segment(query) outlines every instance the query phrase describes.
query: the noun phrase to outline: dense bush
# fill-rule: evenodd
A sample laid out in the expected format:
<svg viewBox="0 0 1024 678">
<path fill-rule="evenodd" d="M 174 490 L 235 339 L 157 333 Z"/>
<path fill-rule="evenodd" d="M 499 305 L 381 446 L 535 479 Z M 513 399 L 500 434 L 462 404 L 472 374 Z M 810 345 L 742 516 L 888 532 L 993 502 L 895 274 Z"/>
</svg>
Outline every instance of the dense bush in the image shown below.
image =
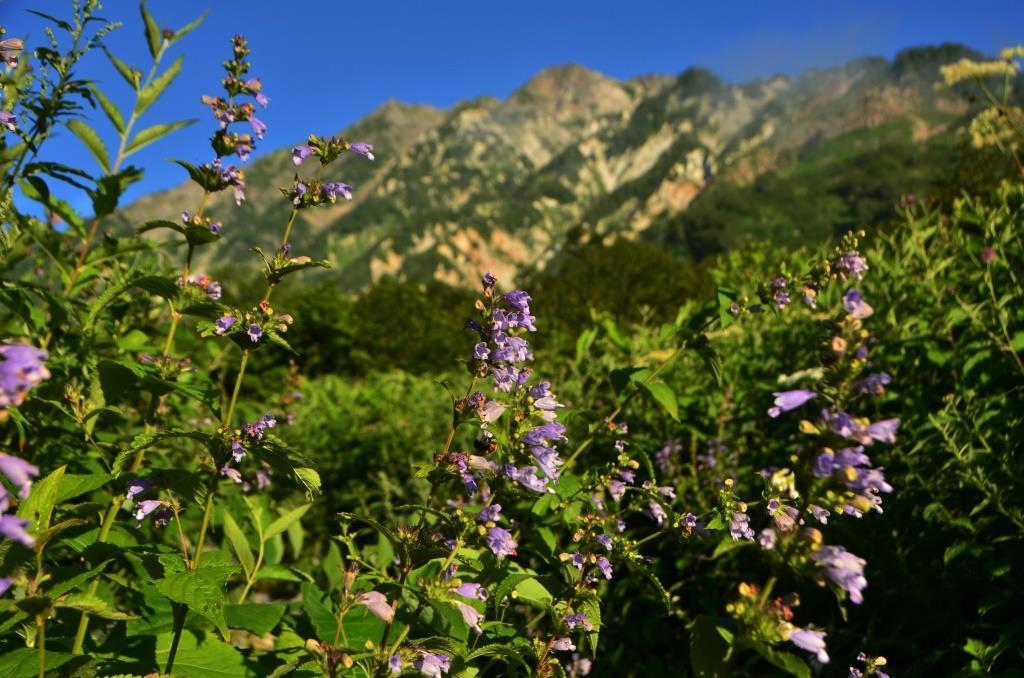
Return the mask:
<svg viewBox="0 0 1024 678">
<path fill-rule="evenodd" d="M 254 275 L 238 268 L 226 285 L 190 271 L 193 251 L 231 237 L 231 225 L 203 217 L 208 195 L 227 190 L 244 200 L 244 161 L 267 130 L 256 114 L 267 102 L 259 79 L 250 77 L 246 39 L 233 37 L 221 96 L 202 98 L 215 115 L 211 163 L 177 162 L 205 195 L 177 221 L 148 221 L 137 232 L 168 231 L 170 240 L 96 235 L 140 170 L 122 165 L 135 149 L 162 140 L 182 123 L 134 127 L 181 67 L 159 65 L 190 29 L 162 30 L 143 5 L 144 35 L 154 61 L 149 76 L 107 54 L 137 98 L 129 116 L 74 72 L 115 26 L 95 17 L 97 2 L 84 2 L 69 23 L 54 19 L 53 45 L 23 52 L 20 40 L 2 42 L 4 101 L 0 391 L 0 675 L 632 675 L 849 675 L 1010 673 L 1021 665 L 1022 436 L 1024 188 L 1018 176 L 947 204 L 904 198 L 897 221 L 871 234 L 847 231 L 833 245 L 786 250 L 783 243 L 728 251 L 698 270 L 642 245 L 585 246 L 534 278 L 538 300 L 483 273 L 478 293 L 386 281 L 352 298 L 329 286 L 287 288 L 296 275 L 327 264 L 290 250 L 298 213 L 351 197 L 352 186 L 309 176 L 332 176 L 343 153 L 374 160 L 371 143 L 313 136 L 293 151 L 298 176 L 281 190 L 289 215 L 273 252 L 255 246 Z M 998 147 L 1020 170 L 1018 110 L 994 98 L 970 125 L 973 145 Z M 59 126 L 67 126 L 96 160 L 99 172 L 48 162 L 44 143 Z M 1020 48 L 991 63 L 961 62 L 943 72 L 949 83 L 1016 71 Z M 85 219 L 50 191 L 57 181 L 88 192 L 95 214 Z M 108 134 L 97 130 L 90 103 L 111 123 L 119 150 L 111 163 Z M 555 328 L 535 353 L 527 341 Z"/>
</svg>

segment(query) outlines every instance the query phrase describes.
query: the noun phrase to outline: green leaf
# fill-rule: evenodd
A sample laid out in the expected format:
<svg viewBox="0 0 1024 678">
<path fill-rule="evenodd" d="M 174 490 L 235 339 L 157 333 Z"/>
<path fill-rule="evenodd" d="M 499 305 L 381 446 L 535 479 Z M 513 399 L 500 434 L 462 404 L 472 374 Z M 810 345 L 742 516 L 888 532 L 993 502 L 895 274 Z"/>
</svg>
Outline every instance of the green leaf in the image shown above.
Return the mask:
<svg viewBox="0 0 1024 678">
<path fill-rule="evenodd" d="M 185 630 L 181 635 L 173 666 L 173 675 L 194 678 L 233 678 L 250 675 L 240 651 L 210 635 Z M 158 666 L 162 668 L 166 665 L 173 637 L 173 633 L 164 633 L 157 637 L 155 658 Z"/>
<path fill-rule="evenodd" d="M 282 533 L 289 528 L 292 524 L 296 522 L 311 508 L 312 504 L 303 504 L 296 508 L 289 511 L 285 514 L 272 522 L 265 532 L 264 539 L 268 540 L 274 536 Z"/>
<path fill-rule="evenodd" d="M 41 481 L 34 483 L 29 497 L 18 506 L 17 517 L 30 521 L 29 531 L 36 535 L 49 527 L 53 510 L 57 500 L 59 487 L 67 466 L 61 466 Z"/>
<path fill-rule="evenodd" d="M 252 577 L 255 566 L 255 562 L 248 539 L 244 533 L 232 517 L 231 513 L 227 508 L 222 511 L 222 521 L 224 532 L 247 577 Z"/>
<path fill-rule="evenodd" d="M 59 504 L 99 488 L 106 484 L 111 477 L 107 474 L 65 474 L 60 482 L 56 502 Z"/>
<path fill-rule="evenodd" d="M 595 598 L 589 598 L 577 604 L 577 611 L 587 615 L 587 621 L 594 625 L 593 630 L 586 632 L 585 637 L 589 645 L 589 649 L 591 656 L 596 656 L 601 625 L 601 611 L 599 601 Z"/>
<path fill-rule="evenodd" d="M 84 593 L 79 593 L 68 596 L 57 603 L 56 607 L 73 609 L 88 613 L 93 616 L 111 620 L 125 620 L 134 619 L 138 617 L 113 609 L 108 603 L 97 596 Z"/>
<path fill-rule="evenodd" d="M 241 604 L 227 605 L 225 609 L 225 616 L 229 628 L 244 629 L 261 636 L 273 630 L 281 619 L 287 607 L 284 603 L 275 603 L 271 604 Z"/>
<path fill-rule="evenodd" d="M 197 27 L 203 22 L 209 13 L 208 9 L 196 19 L 183 27 L 176 32 L 171 40 L 172 44 L 178 41 Z"/>
<path fill-rule="evenodd" d="M 153 125 L 138 132 L 128 144 L 125 150 L 124 156 L 127 157 L 144 147 L 179 129 L 186 127 L 195 123 L 196 119 L 188 119 L 169 123 Z"/>
<path fill-rule="evenodd" d="M 529 573 L 514 573 L 508 575 L 496 588 L 494 594 L 494 600 L 499 603 L 514 589 L 516 585 L 523 581 L 532 577 L 533 575 Z"/>
<path fill-rule="evenodd" d="M 235 566 L 216 566 L 172 575 L 153 582 L 157 589 L 174 602 L 181 603 L 210 620 L 223 634 L 227 634 L 228 630 L 224 614 L 224 607 L 226 602 L 225 589 L 227 581 L 236 571 Z"/>
<path fill-rule="evenodd" d="M 144 24 L 145 35 L 151 55 L 155 60 L 161 49 L 163 41 L 162 31 L 146 7 L 145 1 L 140 3 L 140 11 Z"/>
<path fill-rule="evenodd" d="M 790 653 L 777 650 L 764 643 L 753 641 L 746 641 L 745 645 L 748 645 L 769 662 L 785 672 L 798 678 L 811 678 L 812 674 L 810 669 L 806 663 L 799 657 Z"/>
<path fill-rule="evenodd" d="M 113 63 L 114 67 L 129 86 L 137 92 L 139 83 L 142 78 L 142 74 L 129 66 L 123 61 L 116 56 L 108 49 L 104 47 L 103 50 L 106 54 L 106 58 L 111 59 L 111 63 Z"/>
<path fill-rule="evenodd" d="M 133 281 L 133 285 L 150 293 L 165 299 L 172 300 L 178 297 L 180 290 L 175 279 L 171 277 L 155 276 L 144 276 Z"/>
<path fill-rule="evenodd" d="M 691 667 L 698 678 L 720 678 L 729 674 L 726 661 L 731 647 L 717 630 L 717 624 L 712 617 L 705 615 L 698 615 L 691 629 L 690 648 Z"/>
<path fill-rule="evenodd" d="M 650 393 L 652 396 L 674 420 L 679 421 L 677 400 L 674 391 L 666 384 L 660 381 L 651 383 L 644 380 L 640 380 L 639 385 Z"/>
<path fill-rule="evenodd" d="M 337 619 L 328 595 L 312 583 L 303 583 L 300 588 L 302 599 L 302 605 L 319 639 L 332 643 L 337 632 Z"/>
<path fill-rule="evenodd" d="M 518 599 L 536 603 L 543 605 L 549 605 L 553 600 L 553 595 L 536 579 L 531 577 L 521 581 L 515 585 L 514 589 Z"/>
<path fill-rule="evenodd" d="M 37 649 L 22 647 L 4 652 L 0 657 L 0 678 L 29 678 L 38 675 L 39 665 L 39 654 Z M 44 659 L 45 671 L 56 669 L 74 658 L 73 654 L 46 651 Z"/>
<path fill-rule="evenodd" d="M 101 89 L 91 82 L 88 86 L 94 97 L 99 103 L 101 108 L 104 112 L 119 134 L 125 133 L 125 124 L 119 108 L 103 93 Z"/>
<path fill-rule="evenodd" d="M 62 219 L 83 239 L 86 235 L 83 218 L 65 201 L 50 195 L 44 195 L 39 184 L 46 185 L 41 181 L 33 183 L 32 179 L 37 177 L 30 177 L 25 181 L 19 182 L 22 192 L 27 198 L 41 203 Z"/>
<path fill-rule="evenodd" d="M 140 116 L 160 97 L 173 80 L 177 77 L 181 70 L 184 56 L 180 55 L 160 76 L 156 78 L 143 90 L 139 93 L 135 108 L 135 115 Z"/>
<path fill-rule="evenodd" d="M 73 119 L 67 122 L 67 126 L 72 133 L 81 140 L 97 162 L 105 174 L 110 172 L 110 165 L 108 153 L 100 137 L 90 126 L 78 119 Z"/>
</svg>

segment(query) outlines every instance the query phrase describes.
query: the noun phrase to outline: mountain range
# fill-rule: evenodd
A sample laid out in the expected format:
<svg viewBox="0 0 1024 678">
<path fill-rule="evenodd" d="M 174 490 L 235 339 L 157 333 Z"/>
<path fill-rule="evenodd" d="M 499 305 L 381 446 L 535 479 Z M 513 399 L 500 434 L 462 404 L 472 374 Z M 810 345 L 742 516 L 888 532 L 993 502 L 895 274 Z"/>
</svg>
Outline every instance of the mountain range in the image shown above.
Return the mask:
<svg viewBox="0 0 1024 678">
<path fill-rule="evenodd" d="M 657 242 L 696 259 L 754 238 L 790 243 L 827 238 L 891 210 L 899 191 L 909 191 L 955 160 L 960 128 L 971 105 L 964 92 L 937 87 L 939 65 L 979 54 L 955 44 L 904 50 L 891 60 L 869 56 L 838 67 L 735 84 L 726 83 L 705 69 L 691 68 L 676 76 L 650 75 L 620 81 L 575 64 L 544 69 L 506 99 L 479 97 L 447 109 L 390 101 L 341 133 L 347 139 L 374 143 L 375 162 L 351 156 L 325 169 L 323 179 L 353 184 L 355 200 L 300 212 L 292 236 L 293 252 L 331 261 L 328 273 L 348 289 L 359 289 L 385 276 L 463 285 L 474 283 L 485 269 L 508 281 L 524 269 L 544 268 L 567 244 L 624 238 Z M 296 173 L 313 173 L 314 163 L 295 168 L 289 147 L 262 154 L 246 168 L 247 200 L 237 209 L 228 191 L 211 199 L 207 214 L 225 223 L 219 246 L 199 250 L 195 268 L 216 271 L 220 262 L 239 261 L 254 243 L 271 250 L 291 209 L 278 187 L 290 186 Z M 195 186 L 187 184 L 143 197 L 120 213 L 122 224 L 175 216 L 199 200 Z M 887 183 L 894 173 L 900 176 L 899 187 Z"/>
</svg>

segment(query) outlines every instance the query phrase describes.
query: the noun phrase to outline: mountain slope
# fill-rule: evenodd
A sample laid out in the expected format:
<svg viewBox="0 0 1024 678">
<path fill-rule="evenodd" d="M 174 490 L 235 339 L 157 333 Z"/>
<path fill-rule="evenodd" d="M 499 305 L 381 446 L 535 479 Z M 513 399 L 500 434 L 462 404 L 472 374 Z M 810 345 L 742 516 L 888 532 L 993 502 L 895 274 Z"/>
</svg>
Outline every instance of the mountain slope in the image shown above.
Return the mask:
<svg viewBox="0 0 1024 678">
<path fill-rule="evenodd" d="M 543 267 L 570 237 L 575 241 L 620 237 L 653 239 L 700 257 L 749 237 L 818 240 L 873 214 L 851 204 L 856 199 L 891 200 L 860 167 L 886 168 L 903 162 L 912 178 L 952 162 L 956 129 L 969 107 L 960 92 L 935 89 L 938 65 L 975 53 L 956 45 L 907 50 L 891 61 L 865 57 L 838 68 L 809 71 L 796 78 L 775 77 L 739 85 L 726 84 L 705 69 L 690 69 L 674 78 L 653 75 L 621 82 L 577 65 L 546 68 L 505 100 L 482 97 L 446 110 L 389 102 L 343 133 L 347 138 L 375 143 L 376 163 L 353 157 L 327 169 L 325 176 L 355 185 L 355 201 L 299 214 L 292 241 L 296 252 L 330 259 L 331 272 L 345 287 L 358 288 L 385 276 L 469 285 L 485 268 L 508 280 L 525 267 Z M 250 245 L 271 246 L 291 209 L 276 188 L 290 184 L 296 171 L 287 148 L 260 156 L 246 171 L 248 201 L 239 209 L 223 194 L 212 199 L 207 213 L 225 222 L 223 243 L 196 266 L 208 268 L 246 255 Z M 198 192 L 186 186 L 138 200 L 121 215 L 126 222 L 173 215 L 196 204 Z M 771 214 L 771 191 L 781 185 L 787 200 L 804 201 L 815 210 L 799 223 L 783 223 L 794 213 Z M 737 215 L 733 204 L 768 192 L 764 210 L 754 203 Z"/>
</svg>

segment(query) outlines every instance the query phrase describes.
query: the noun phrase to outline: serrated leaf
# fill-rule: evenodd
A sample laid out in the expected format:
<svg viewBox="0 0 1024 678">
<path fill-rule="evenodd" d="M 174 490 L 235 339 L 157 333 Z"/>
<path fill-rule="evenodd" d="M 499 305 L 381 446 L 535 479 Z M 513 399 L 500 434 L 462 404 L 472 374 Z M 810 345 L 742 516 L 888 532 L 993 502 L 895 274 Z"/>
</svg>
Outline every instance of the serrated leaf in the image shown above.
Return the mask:
<svg viewBox="0 0 1024 678">
<path fill-rule="evenodd" d="M 255 568 L 255 560 L 247 537 L 235 521 L 232 516 L 229 510 L 225 509 L 222 512 L 222 522 L 225 535 L 230 543 L 234 552 L 247 576 L 251 577 Z"/>
<path fill-rule="evenodd" d="M 151 55 L 155 60 L 160 51 L 163 41 L 162 32 L 143 1 L 140 4 L 140 12 L 143 20 L 145 36 Z"/>
<path fill-rule="evenodd" d="M 136 116 L 141 116 L 163 93 L 171 83 L 180 73 L 184 58 L 184 55 L 181 55 L 159 76 L 155 79 L 139 93 L 134 110 Z"/>
<path fill-rule="evenodd" d="M 97 162 L 104 173 L 110 173 L 110 168 L 109 155 L 102 140 L 96 132 L 88 125 L 82 121 L 77 119 L 73 119 L 67 122 L 68 129 L 77 137 L 81 140 Z"/>
<path fill-rule="evenodd" d="M 189 119 L 175 122 L 154 125 L 146 128 L 138 132 L 128 144 L 125 150 L 124 156 L 127 157 L 148 145 L 179 129 L 186 127 L 195 123 L 196 119 Z"/>
<path fill-rule="evenodd" d="M 99 103 L 101 108 L 120 135 L 125 132 L 125 124 L 119 108 L 103 93 L 101 89 L 91 82 L 89 88 L 95 98 Z"/>
<path fill-rule="evenodd" d="M 747 641 L 743 644 L 750 646 L 770 663 L 791 675 L 801 678 L 811 678 L 812 674 L 810 669 L 803 659 L 791 653 L 779 651 L 764 643 L 753 641 Z"/>
<path fill-rule="evenodd" d="M 134 280 L 132 285 L 164 299 L 174 299 L 178 296 L 180 289 L 174 279 L 169 277 L 153 276 L 144 276 Z"/>
<path fill-rule="evenodd" d="M 265 531 L 264 538 L 268 540 L 274 536 L 282 533 L 290 527 L 294 523 L 300 520 L 303 515 L 311 508 L 312 504 L 305 504 L 289 511 L 282 516 L 274 520 Z"/>
<path fill-rule="evenodd" d="M 224 614 L 224 607 L 226 603 L 225 587 L 228 580 L 236 571 L 235 566 L 218 566 L 214 567 L 203 567 L 196 570 L 171 575 L 153 582 L 154 586 L 172 601 L 186 605 L 190 609 L 209 619 L 223 634 L 227 634 L 228 630 Z"/>
<path fill-rule="evenodd" d="M 337 619 L 328 595 L 312 583 L 303 583 L 300 588 L 302 599 L 302 606 L 319 639 L 332 643 L 337 632 Z"/>
</svg>

